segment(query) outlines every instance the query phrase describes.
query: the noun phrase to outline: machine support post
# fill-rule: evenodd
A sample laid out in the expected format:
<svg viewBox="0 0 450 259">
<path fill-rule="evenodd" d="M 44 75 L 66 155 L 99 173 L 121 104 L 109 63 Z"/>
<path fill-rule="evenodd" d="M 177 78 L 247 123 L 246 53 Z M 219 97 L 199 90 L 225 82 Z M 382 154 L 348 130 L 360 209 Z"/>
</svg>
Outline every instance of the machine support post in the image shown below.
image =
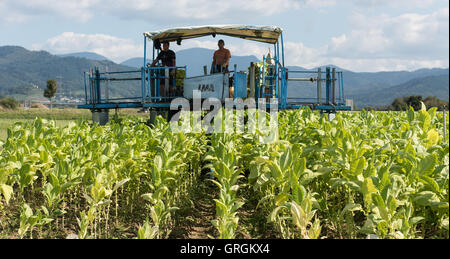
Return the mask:
<svg viewBox="0 0 450 259">
<path fill-rule="evenodd" d="M 156 120 L 157 112 L 156 110 L 151 109 L 150 112 L 150 116 L 149 123 L 152 125 L 154 125 Z"/>
<path fill-rule="evenodd" d="M 97 122 L 100 126 L 102 126 L 106 125 L 109 121 L 109 110 L 107 109 L 95 109 L 91 110 L 92 114 L 92 118 L 93 122 Z"/>
<path fill-rule="evenodd" d="M 145 92 L 146 75 L 145 71 L 145 67 L 146 66 L 142 67 L 141 72 L 141 89 L 142 97 L 141 101 L 143 105 L 144 103 L 144 99 L 146 95 Z"/>
<path fill-rule="evenodd" d="M 279 54 L 278 47 L 279 45 L 278 40 L 276 45 L 277 47 L 277 53 L 275 57 L 275 72 L 274 70 L 275 78 L 275 98 L 277 98 L 278 100 L 279 94 L 278 95 L 279 88 L 278 90 L 279 84 L 279 73 L 278 69 L 279 69 L 278 65 L 279 59 L 278 60 Z M 273 90 L 272 92 L 272 99 L 273 97 Z"/>
<path fill-rule="evenodd" d="M 94 104 L 94 94 L 95 96 L 94 90 L 93 73 L 93 69 L 90 69 L 88 77 L 89 81 L 90 98 L 90 104 Z"/>
<path fill-rule="evenodd" d="M 83 72 L 84 78 L 85 95 L 85 104 L 88 104 L 87 90 L 86 77 L 86 72 Z"/>
<path fill-rule="evenodd" d="M 318 68 L 317 86 L 317 101 L 319 105 L 323 103 L 321 103 L 322 95 L 322 87 L 321 68 Z"/>
<path fill-rule="evenodd" d="M 169 70 L 167 67 L 164 71 L 165 73 L 164 88 L 162 93 L 160 93 L 160 96 L 168 96 L 169 84 Z"/>
<path fill-rule="evenodd" d="M 96 104 L 102 103 L 101 102 L 101 98 L 100 81 L 100 73 L 98 67 L 95 70 L 95 88 L 96 96 L 95 100 Z"/>
<path fill-rule="evenodd" d="M 146 56 L 147 50 L 146 45 L 147 39 L 146 41 L 146 37 L 144 34 L 144 62 L 143 67 L 147 66 L 146 65 Z"/>
<path fill-rule="evenodd" d="M 328 106 L 331 102 L 330 101 L 331 94 L 330 92 L 331 84 L 331 78 L 330 67 L 327 67 L 326 70 L 326 103 Z"/>
<path fill-rule="evenodd" d="M 107 65 L 105 68 L 106 79 L 105 90 L 106 90 L 105 93 L 105 98 L 106 102 L 109 102 L 109 73 Z"/>
<path fill-rule="evenodd" d="M 284 47 L 283 34 L 281 34 L 281 51 L 282 55 L 281 53 L 282 57 L 282 66 L 285 67 L 285 60 Z"/>
<path fill-rule="evenodd" d="M 336 105 L 336 69 L 334 68 L 332 68 L 332 104 Z"/>
</svg>

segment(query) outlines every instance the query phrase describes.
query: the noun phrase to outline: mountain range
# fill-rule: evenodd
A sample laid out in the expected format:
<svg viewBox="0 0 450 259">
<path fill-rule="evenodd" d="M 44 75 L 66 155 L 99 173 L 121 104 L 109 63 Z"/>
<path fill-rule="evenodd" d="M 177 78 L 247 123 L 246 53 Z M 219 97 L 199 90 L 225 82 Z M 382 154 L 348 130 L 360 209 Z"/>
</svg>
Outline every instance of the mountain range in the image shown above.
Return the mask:
<svg viewBox="0 0 450 259">
<path fill-rule="evenodd" d="M 370 90 L 363 90 L 359 92 L 353 91 L 355 93 L 351 95 L 352 100 L 357 100 L 356 104 L 361 108 L 365 103 L 369 103 L 373 106 L 383 106 L 390 105 L 393 99 L 405 96 L 405 93 L 413 93 L 409 95 L 419 95 L 424 98 L 431 95 L 437 97 L 442 100 L 449 101 L 449 74 L 445 75 L 438 75 L 414 78 L 406 82 L 395 86 Z"/>
<path fill-rule="evenodd" d="M 31 51 L 19 46 L 0 46 L 0 96 L 11 96 L 21 99 L 33 97 L 41 97 L 48 79 L 53 78 L 58 81 L 60 95 L 76 97 L 84 99 L 84 81 L 83 73 L 94 67 L 99 67 L 101 71 L 137 71 L 143 64 L 143 58 L 134 58 L 117 64 L 100 55 L 90 52 L 71 53 L 62 55 L 53 55 L 45 51 Z M 369 73 L 365 72 L 355 72 L 336 67 L 338 71 L 343 71 L 345 91 L 345 98 L 352 99 L 357 107 L 389 105 L 397 97 L 413 95 L 434 96 L 445 101 L 449 100 L 449 68 L 422 69 L 410 72 L 406 71 L 384 72 Z M 187 66 L 187 77 L 203 75 L 203 66 L 206 66 L 209 74 L 214 49 L 193 48 L 177 51 L 177 66 Z M 140 96 L 140 82 L 126 82 L 118 83 L 111 82 L 109 86 L 110 92 L 110 97 L 121 97 Z M 288 97 L 293 98 L 315 97 L 316 89 L 315 84 L 299 82 L 289 82 Z M 232 56 L 230 63 L 230 70 L 234 70 L 235 63 L 238 71 L 247 71 L 250 62 L 259 62 L 258 58 L 254 56 Z M 289 66 L 289 71 L 302 70 L 307 70 L 301 67 Z M 309 74 L 301 74 L 306 78 Z"/>
<path fill-rule="evenodd" d="M 42 97 L 46 84 L 47 80 L 52 78 L 58 81 L 59 95 L 78 97 L 84 97 L 84 72 L 92 68 L 97 67 L 102 71 L 107 70 L 111 72 L 116 71 L 121 71 L 136 70 L 136 69 L 117 64 L 113 62 L 105 60 L 101 61 L 67 55 L 63 57 L 51 54 L 45 51 L 30 51 L 22 47 L 16 46 L 2 46 L 0 49 L 0 95 L 7 96 L 12 96 L 20 100 L 31 97 L 36 98 Z M 111 96 L 117 97 L 135 95 L 140 88 L 136 87 L 112 87 L 110 92 Z"/>
<path fill-rule="evenodd" d="M 93 60 L 102 61 L 107 60 L 105 61 L 110 61 L 109 59 L 103 56 L 93 52 L 77 52 L 77 53 L 59 54 L 56 56 L 63 57 L 76 57 L 89 59 Z"/>
</svg>

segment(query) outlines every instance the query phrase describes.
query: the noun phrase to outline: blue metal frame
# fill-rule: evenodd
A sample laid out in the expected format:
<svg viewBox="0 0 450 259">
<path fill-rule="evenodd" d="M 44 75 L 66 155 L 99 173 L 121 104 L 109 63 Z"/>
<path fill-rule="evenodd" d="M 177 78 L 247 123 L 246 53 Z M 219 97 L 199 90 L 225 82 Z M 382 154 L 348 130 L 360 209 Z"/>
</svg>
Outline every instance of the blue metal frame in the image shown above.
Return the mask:
<svg viewBox="0 0 450 259">
<path fill-rule="evenodd" d="M 164 67 L 160 66 L 152 67 L 147 67 L 147 37 L 144 35 L 144 53 L 143 66 L 140 70 L 104 73 L 100 73 L 97 67 L 87 75 L 86 71 L 84 74 L 85 104 L 77 106 L 81 109 L 90 109 L 94 110 L 101 109 L 130 108 L 170 108 L 170 100 L 183 96 L 161 96 L 160 87 L 162 81 L 168 79 L 159 72 L 164 69 L 184 69 L 186 72 L 186 66 L 178 67 Z M 278 101 L 279 109 L 298 109 L 304 107 L 330 112 L 342 110 L 349 110 L 352 108 L 345 105 L 345 101 L 343 77 L 343 72 L 339 71 L 336 72 L 336 78 L 332 78 L 330 68 L 326 68 L 325 78 L 318 78 L 315 80 L 320 80 L 325 82 L 326 92 L 326 96 L 324 101 L 311 98 L 288 98 L 287 94 L 288 86 L 288 73 L 313 73 L 316 71 L 289 71 L 285 66 L 285 58 L 283 33 L 281 33 L 279 39 L 274 45 L 274 57 L 269 58 L 275 63 L 266 68 L 266 65 L 262 66 L 259 72 L 260 77 L 255 79 L 255 96 L 251 97 L 256 99 L 256 104 L 258 98 L 271 98 L 275 97 Z M 104 74 L 119 74 L 122 73 L 140 73 L 141 87 L 141 96 L 135 97 L 109 99 L 107 104 L 101 97 L 101 82 L 109 79 L 101 76 Z M 333 82 L 337 83 L 337 94 L 335 91 L 335 103 L 333 103 L 332 88 Z M 152 47 L 153 61 L 160 52 L 152 43 Z M 272 72 L 269 76 L 265 76 L 266 70 L 270 67 Z M 263 55 L 263 65 L 267 62 L 268 58 Z M 172 83 L 173 88 L 176 84 L 176 75 Z M 289 102 L 290 99 L 294 99 L 298 102 Z M 266 93 L 266 86 L 271 93 Z M 120 101 L 115 104 L 110 101 Z"/>
</svg>

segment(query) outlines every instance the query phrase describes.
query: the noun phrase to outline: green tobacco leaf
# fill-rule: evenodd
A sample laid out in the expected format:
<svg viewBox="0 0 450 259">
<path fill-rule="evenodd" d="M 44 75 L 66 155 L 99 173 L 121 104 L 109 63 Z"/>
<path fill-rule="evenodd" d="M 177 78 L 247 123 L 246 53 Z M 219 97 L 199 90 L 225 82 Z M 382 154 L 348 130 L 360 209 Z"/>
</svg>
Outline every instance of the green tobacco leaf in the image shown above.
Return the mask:
<svg viewBox="0 0 450 259">
<path fill-rule="evenodd" d="M 272 174 L 272 177 L 275 179 L 280 179 L 283 175 L 283 173 L 280 168 L 277 164 L 271 161 L 270 161 L 268 165 Z"/>
<path fill-rule="evenodd" d="M 434 192 L 439 194 L 441 191 L 439 186 L 436 181 L 432 178 L 428 176 L 425 175 L 421 175 L 420 178 L 421 181 L 426 184 L 429 189 Z"/>
<path fill-rule="evenodd" d="M 413 122 L 415 118 L 415 112 L 413 108 L 411 106 L 408 111 L 407 118 L 408 116 L 408 120 L 411 124 L 412 120 Z"/>
<path fill-rule="evenodd" d="M 374 234 L 376 231 L 376 226 L 372 220 L 371 219 L 367 219 L 363 226 L 359 231 L 360 233 L 365 234 Z"/>
<path fill-rule="evenodd" d="M 123 185 L 131 179 L 127 178 L 122 180 L 118 182 L 117 182 L 113 189 L 114 193 L 116 191 Z"/>
<path fill-rule="evenodd" d="M 4 184 L 0 184 L 0 188 L 1 192 L 5 198 L 7 204 L 9 204 L 9 202 L 13 193 L 13 188 L 11 186 Z"/>
<path fill-rule="evenodd" d="M 420 124 L 422 128 L 422 129 L 425 133 L 429 128 L 431 124 L 431 117 L 429 113 L 425 110 L 421 110 L 420 112 L 419 110 L 419 118 Z"/>
<path fill-rule="evenodd" d="M 409 224 L 412 226 L 416 225 L 421 221 L 425 220 L 425 218 L 423 217 L 414 217 L 409 220 Z"/>
<path fill-rule="evenodd" d="M 32 210 L 29 205 L 25 203 L 24 205 L 23 203 L 23 209 L 24 215 L 28 218 L 29 218 L 34 215 L 33 214 Z"/>
<path fill-rule="evenodd" d="M 291 149 L 289 148 L 281 155 L 280 160 L 280 165 L 282 172 L 287 171 L 292 164 L 292 156 Z"/>
<path fill-rule="evenodd" d="M 359 204 L 352 203 L 348 203 L 345 207 L 341 212 L 341 216 L 342 216 L 347 212 L 351 212 L 358 211 L 362 210 L 362 206 Z"/>
<path fill-rule="evenodd" d="M 435 145 L 439 142 L 440 136 L 439 138 L 439 133 L 434 129 L 430 129 L 432 130 L 428 131 L 426 140 L 426 142 L 427 140 L 426 147 L 431 147 Z"/>
<path fill-rule="evenodd" d="M 366 195 L 369 194 L 376 193 L 378 190 L 373 183 L 372 179 L 370 178 L 365 178 L 363 183 L 361 189 L 362 194 Z"/>
<path fill-rule="evenodd" d="M 427 111 L 426 105 L 422 102 L 421 103 L 421 111 Z"/>
<path fill-rule="evenodd" d="M 420 160 L 418 164 L 417 169 L 420 174 L 424 174 L 427 175 L 432 173 L 437 163 L 437 155 L 433 153 Z"/>
<path fill-rule="evenodd" d="M 292 188 L 292 193 L 293 199 L 296 203 L 300 204 L 303 200 L 306 195 L 306 190 L 302 185 L 298 184 Z"/>
<path fill-rule="evenodd" d="M 374 202 L 376 205 L 381 216 L 383 220 L 388 221 L 389 221 L 389 216 L 388 207 L 387 209 L 384 201 L 380 194 L 375 194 L 373 197 Z"/>
<path fill-rule="evenodd" d="M 365 178 L 363 183 L 361 187 L 361 191 L 364 197 L 365 204 L 367 208 L 370 208 L 370 206 L 372 203 L 372 194 L 379 192 L 373 183 L 373 182 L 371 178 Z"/>
<path fill-rule="evenodd" d="M 353 161 L 351 164 L 351 170 L 354 175 L 358 175 L 362 174 L 364 169 L 365 169 L 366 165 L 366 159 L 363 157 L 362 157 L 358 159 Z"/>
<path fill-rule="evenodd" d="M 413 200 L 413 201 L 422 206 L 431 206 L 435 204 L 440 202 L 440 201 L 437 195 L 434 193 L 430 191 L 424 191 L 419 193 L 418 193 L 414 199 Z"/>
<path fill-rule="evenodd" d="M 279 206 L 275 208 L 270 214 L 268 218 L 268 221 L 271 222 L 276 222 L 277 220 L 278 215 L 280 210 L 283 208 L 286 208 L 283 206 Z"/>
<path fill-rule="evenodd" d="M 142 198 L 152 203 L 154 203 L 153 194 L 151 193 L 147 193 L 140 196 L 142 197 Z"/>
<path fill-rule="evenodd" d="M 7 165 L 6 165 L 5 169 L 21 169 L 22 167 L 22 163 L 18 161 L 8 161 Z"/>
<path fill-rule="evenodd" d="M 441 223 L 441 227 L 446 230 L 449 231 L 449 218 L 444 218 L 446 219 L 443 219 Z"/>
</svg>

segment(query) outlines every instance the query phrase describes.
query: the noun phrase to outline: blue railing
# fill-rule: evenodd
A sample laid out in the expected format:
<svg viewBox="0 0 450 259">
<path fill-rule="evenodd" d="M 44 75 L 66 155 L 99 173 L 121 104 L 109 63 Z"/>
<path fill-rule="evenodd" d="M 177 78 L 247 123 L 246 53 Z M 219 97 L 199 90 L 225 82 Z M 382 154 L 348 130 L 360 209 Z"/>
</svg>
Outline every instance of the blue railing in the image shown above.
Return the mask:
<svg viewBox="0 0 450 259">
<path fill-rule="evenodd" d="M 186 66 L 179 67 L 143 67 L 141 71 L 143 80 L 142 81 L 142 102 L 144 103 L 148 101 L 153 102 L 151 101 L 169 102 L 173 99 L 180 97 L 182 97 L 182 93 L 177 95 L 176 88 L 176 74 L 178 69 L 183 69 L 186 71 Z M 163 90 L 167 93 L 161 93 L 161 85 L 165 85 Z M 166 71 L 168 72 L 166 76 Z M 168 85 L 165 83 L 168 82 Z"/>
<path fill-rule="evenodd" d="M 142 67 L 141 70 L 122 71 L 114 72 L 100 72 L 98 68 L 84 73 L 85 99 L 85 105 L 92 105 L 113 103 L 118 101 L 122 103 L 139 103 L 143 104 L 147 102 L 169 102 L 173 99 L 182 96 L 181 92 L 176 90 L 176 71 L 180 69 L 186 70 L 186 66 L 181 66 L 177 67 Z M 108 94 L 108 87 L 103 85 L 113 81 L 140 81 L 140 91 L 136 89 L 142 96 L 123 97 L 117 98 L 109 98 Z M 164 93 L 161 93 L 161 85 L 164 85 Z M 165 74 L 166 68 L 169 72 L 169 76 Z"/>
</svg>

